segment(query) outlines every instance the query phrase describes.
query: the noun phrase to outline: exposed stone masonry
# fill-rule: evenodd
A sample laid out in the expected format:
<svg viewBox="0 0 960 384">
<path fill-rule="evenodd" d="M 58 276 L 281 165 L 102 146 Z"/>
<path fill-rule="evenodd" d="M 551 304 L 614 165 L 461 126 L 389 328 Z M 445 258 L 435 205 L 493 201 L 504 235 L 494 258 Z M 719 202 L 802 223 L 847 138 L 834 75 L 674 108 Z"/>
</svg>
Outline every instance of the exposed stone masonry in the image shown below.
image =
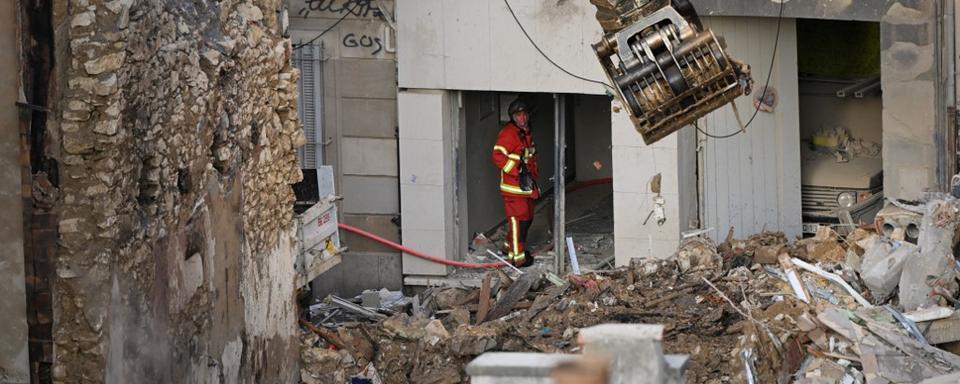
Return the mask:
<svg viewBox="0 0 960 384">
<path fill-rule="evenodd" d="M 293 192 L 290 186 L 302 178 L 294 152 L 305 140 L 296 115 L 297 71 L 290 66 L 291 43 L 279 35 L 277 15 L 282 0 L 69 0 L 58 0 L 55 16 L 60 103 L 51 125 L 62 170 L 58 205 L 60 242 L 56 264 L 54 319 L 55 360 L 53 372 L 55 382 L 199 382 L 291 382 L 296 356 L 291 232 Z"/>
</svg>

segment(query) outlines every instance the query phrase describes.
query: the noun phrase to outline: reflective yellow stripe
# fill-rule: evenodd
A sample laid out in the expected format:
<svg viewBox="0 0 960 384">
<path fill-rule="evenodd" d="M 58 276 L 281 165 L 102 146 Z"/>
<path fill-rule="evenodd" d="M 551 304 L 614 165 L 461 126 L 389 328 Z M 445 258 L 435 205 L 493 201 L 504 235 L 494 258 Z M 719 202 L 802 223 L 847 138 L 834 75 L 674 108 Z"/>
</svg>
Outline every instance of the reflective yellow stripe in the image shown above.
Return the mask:
<svg viewBox="0 0 960 384">
<path fill-rule="evenodd" d="M 523 191 L 521 188 L 503 183 L 501 183 L 500 186 L 501 191 L 503 191 L 515 194 L 524 195 L 531 195 L 533 191 Z"/>
<path fill-rule="evenodd" d="M 509 173 L 513 169 L 517 162 L 511 159 L 512 160 L 509 160 L 503 168 L 504 169 L 502 169 L 504 173 Z"/>
<path fill-rule="evenodd" d="M 512 160 L 520 161 L 520 156 L 516 154 L 511 154 L 507 155 L 509 159 L 514 159 Z"/>
<path fill-rule="evenodd" d="M 520 252 L 519 253 L 518 229 L 518 225 L 517 221 L 515 217 L 511 217 L 512 235 L 513 246 L 511 254 L 515 257 L 518 257 Z"/>
<path fill-rule="evenodd" d="M 509 152 L 505 147 L 498 145 L 497 145 L 493 147 L 493 149 L 500 152 L 504 155 L 509 157 L 510 156 Z"/>
</svg>

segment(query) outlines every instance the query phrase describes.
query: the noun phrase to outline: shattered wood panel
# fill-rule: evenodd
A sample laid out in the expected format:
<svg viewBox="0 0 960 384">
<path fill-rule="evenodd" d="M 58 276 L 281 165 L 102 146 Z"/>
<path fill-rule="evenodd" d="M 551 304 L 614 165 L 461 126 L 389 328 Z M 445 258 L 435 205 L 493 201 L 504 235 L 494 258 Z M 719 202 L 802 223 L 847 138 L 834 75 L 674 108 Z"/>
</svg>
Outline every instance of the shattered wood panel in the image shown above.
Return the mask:
<svg viewBox="0 0 960 384">
<path fill-rule="evenodd" d="M 796 47 L 795 22 L 786 18 L 782 23 L 780 39 L 770 85 L 777 90 L 780 100 L 773 113 L 760 112 L 744 133 L 727 139 L 715 139 L 698 135 L 705 146 L 701 156 L 701 183 L 704 193 L 702 207 L 704 227 L 718 228 L 717 233 L 723 234 L 726 228 L 733 226 L 737 236 L 769 230 L 782 230 L 791 238 L 800 231 L 799 162 L 799 120 L 797 96 Z M 707 18 L 706 22 L 717 34 L 725 37 L 730 55 L 742 59 L 752 67 L 758 92 L 767 79 L 777 28 L 777 21 L 773 19 Z M 701 121 L 701 128 L 713 135 L 724 135 L 738 131 L 740 127 L 732 108 L 728 107 L 713 112 Z M 745 125 L 755 111 L 751 98 L 741 98 L 736 101 L 741 119 Z"/>
</svg>

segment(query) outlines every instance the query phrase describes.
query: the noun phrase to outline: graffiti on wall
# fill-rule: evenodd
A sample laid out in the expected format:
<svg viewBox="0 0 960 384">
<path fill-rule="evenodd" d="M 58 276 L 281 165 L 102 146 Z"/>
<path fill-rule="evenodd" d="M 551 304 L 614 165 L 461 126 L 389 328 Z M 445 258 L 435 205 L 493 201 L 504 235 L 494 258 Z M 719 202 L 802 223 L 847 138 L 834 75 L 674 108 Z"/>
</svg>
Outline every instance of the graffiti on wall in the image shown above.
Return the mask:
<svg viewBox="0 0 960 384">
<path fill-rule="evenodd" d="M 375 0 L 303 0 L 297 13 L 301 17 L 307 17 L 325 14 L 341 17 L 347 14 L 362 18 L 378 18 L 382 15 L 380 9 Z"/>
<path fill-rule="evenodd" d="M 382 38 L 378 36 L 372 36 L 365 34 L 359 34 L 351 32 L 346 34 L 343 38 L 342 41 L 343 46 L 347 48 L 367 48 L 370 55 L 376 55 L 381 52 L 382 52 L 384 47 Z"/>
</svg>

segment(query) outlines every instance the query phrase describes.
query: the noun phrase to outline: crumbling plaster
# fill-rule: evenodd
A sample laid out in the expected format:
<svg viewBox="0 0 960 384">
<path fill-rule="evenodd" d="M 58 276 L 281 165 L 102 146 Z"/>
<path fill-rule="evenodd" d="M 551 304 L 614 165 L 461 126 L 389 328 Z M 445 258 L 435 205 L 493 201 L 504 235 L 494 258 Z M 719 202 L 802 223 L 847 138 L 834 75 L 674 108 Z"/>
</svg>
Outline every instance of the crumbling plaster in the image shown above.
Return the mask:
<svg viewBox="0 0 960 384">
<path fill-rule="evenodd" d="M 279 31 L 280 0 L 231 0 L 201 2 L 185 0 L 59 0 L 55 8 L 57 76 L 61 96 L 51 115 L 51 154 L 62 165 L 61 198 L 57 205 L 60 237 L 54 281 L 54 382 L 294 382 L 296 378 L 296 325 L 293 279 L 292 184 L 302 179 L 294 150 L 305 142 L 296 114 L 296 70 L 290 66 L 291 44 Z"/>
</svg>

